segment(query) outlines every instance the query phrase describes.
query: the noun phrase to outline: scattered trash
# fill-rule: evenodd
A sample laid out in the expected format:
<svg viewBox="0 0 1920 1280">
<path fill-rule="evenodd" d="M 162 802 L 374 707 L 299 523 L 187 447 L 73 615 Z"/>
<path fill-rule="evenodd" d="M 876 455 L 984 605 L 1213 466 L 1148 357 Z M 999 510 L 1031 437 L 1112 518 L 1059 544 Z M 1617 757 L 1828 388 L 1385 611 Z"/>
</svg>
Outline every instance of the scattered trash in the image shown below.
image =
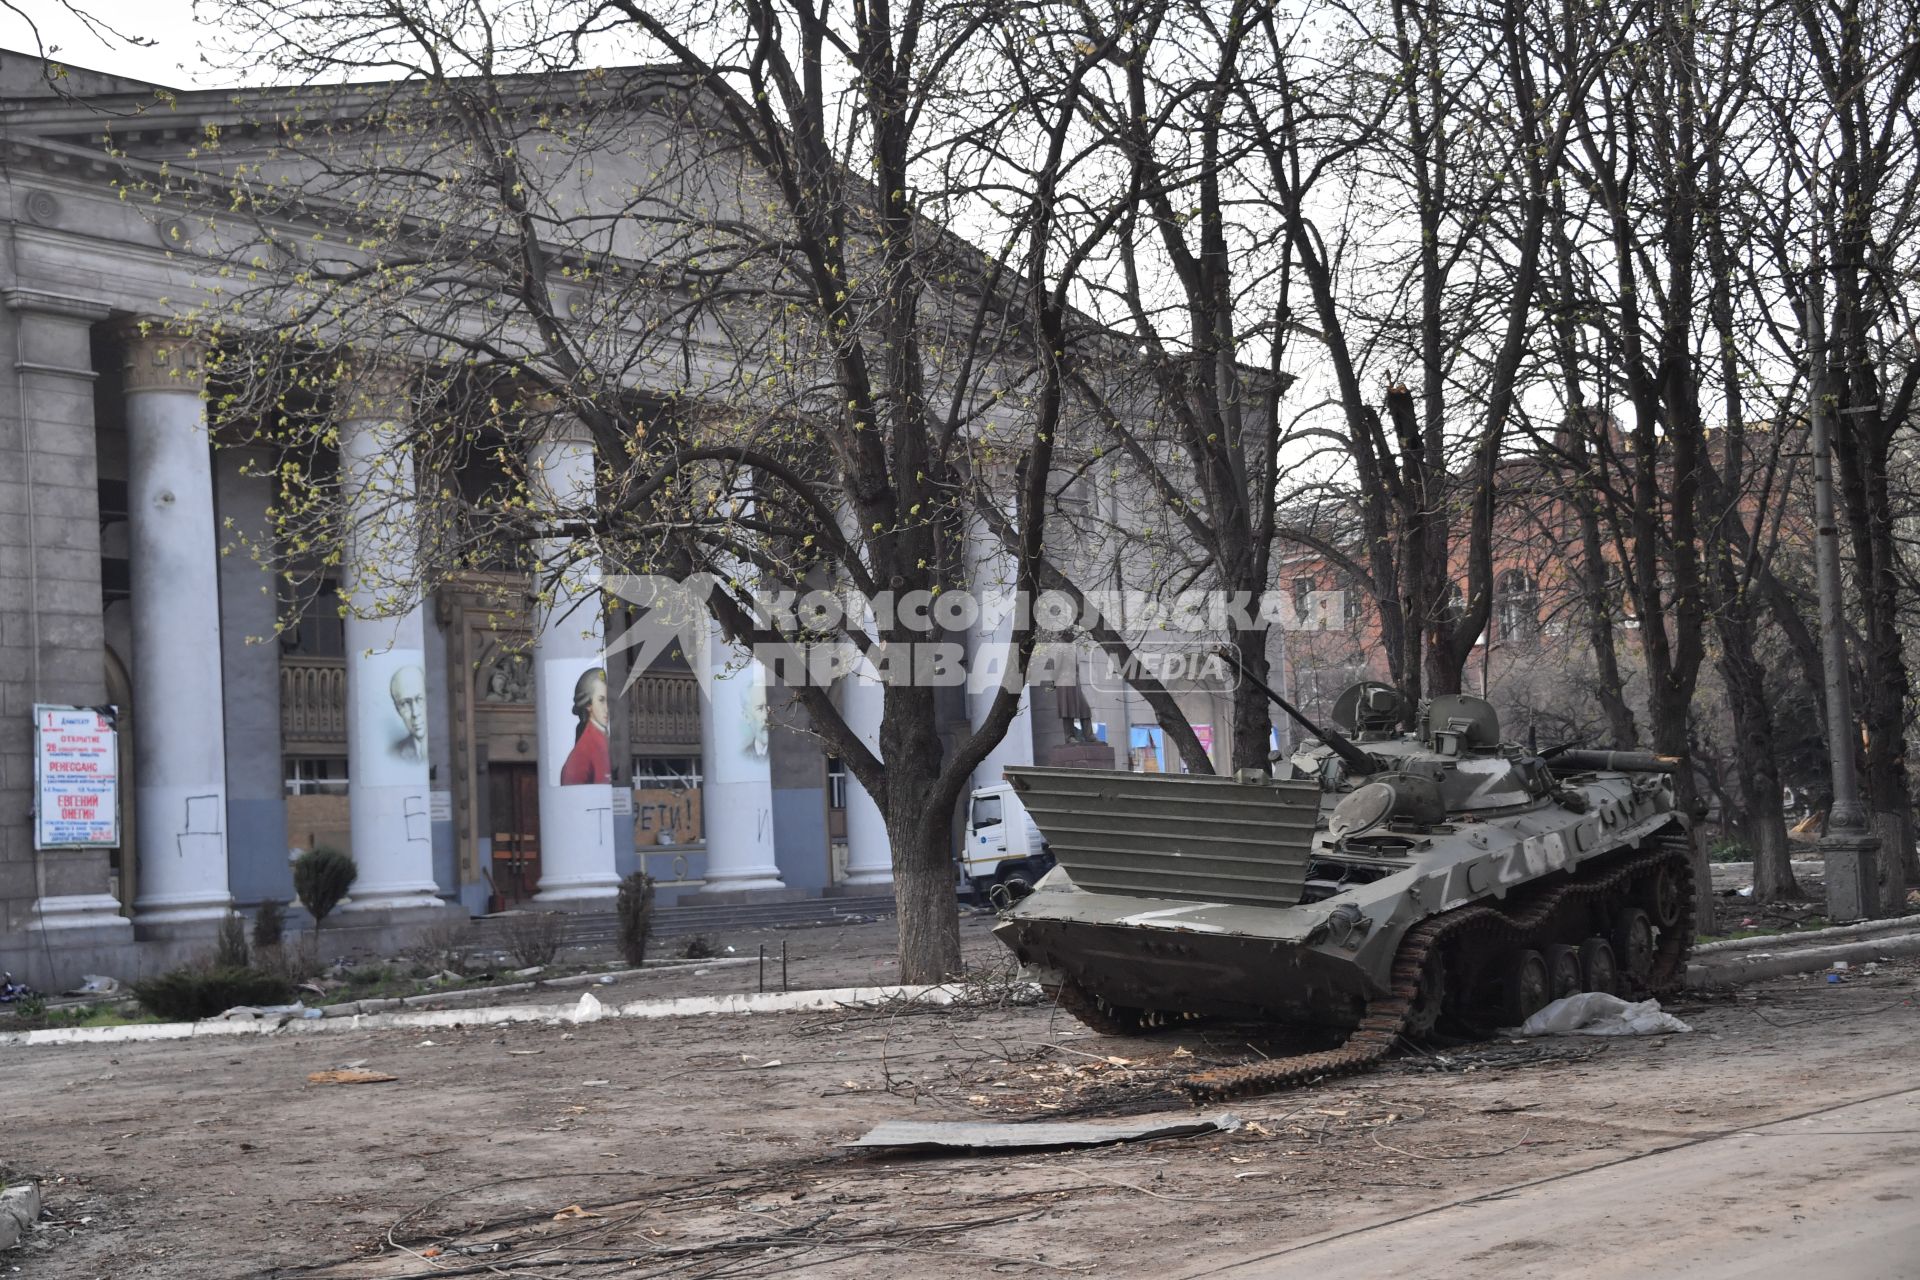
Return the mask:
<svg viewBox="0 0 1920 1280">
<path fill-rule="evenodd" d="M 424 1039 L 418 1043 L 416 1047 L 436 1047 L 438 1043 L 430 1039 Z"/>
<path fill-rule="evenodd" d="M 235 1006 L 218 1015 L 214 1020 L 231 1021 L 250 1021 L 273 1018 L 301 1018 L 322 1016 L 318 1009 L 309 1011 L 303 1003 L 296 1002 L 292 1004 L 265 1006 Z"/>
<path fill-rule="evenodd" d="M 1528 1018 L 1518 1031 L 1523 1036 L 1563 1035 L 1610 1036 L 1627 1035 L 1648 1035 L 1691 1031 L 1690 1026 L 1672 1015 L 1663 1012 L 1657 1000 L 1630 1002 L 1606 993 L 1586 991 L 1555 1000 Z"/>
<path fill-rule="evenodd" d="M 81 985 L 63 994 L 72 996 L 95 995 L 114 995 L 121 992 L 122 984 L 114 977 L 103 975 L 83 975 Z"/>
<path fill-rule="evenodd" d="M 1735 891 L 1737 896 L 1746 897 L 1752 897 L 1754 892 L 1754 887 L 1750 885 L 1739 888 Z"/>
<path fill-rule="evenodd" d="M 1848 961 L 1844 960 L 1835 960 L 1830 967 L 1833 971 L 1844 973 L 1850 969 L 1850 965 Z"/>
<path fill-rule="evenodd" d="M 576 1023 L 596 1022 L 604 1015 L 604 1006 L 591 992 L 582 993 L 579 1001 L 568 1016 L 570 1020 Z"/>
<path fill-rule="evenodd" d="M 1878 973 L 1878 964 L 1875 962 L 1868 962 L 1862 966 L 1860 971 L 1862 975 L 1871 976 Z"/>
<path fill-rule="evenodd" d="M 894 1150 L 974 1150 L 1096 1146 L 1239 1130 L 1243 1122 L 1231 1113 L 1223 1112 L 1212 1116 L 1144 1118 L 1138 1120 L 1022 1123 L 892 1121 L 882 1123 L 848 1146 L 859 1148 L 884 1148 Z"/>
<path fill-rule="evenodd" d="M 22 999 L 30 998 L 38 994 L 34 989 L 25 984 L 16 982 L 11 972 L 0 975 L 0 1004 L 12 1003 Z"/>
<path fill-rule="evenodd" d="M 596 979 L 597 985 L 612 985 L 615 980 L 614 975 L 602 975 Z"/>
<path fill-rule="evenodd" d="M 1843 980 L 1842 974 L 1835 972 L 1830 972 L 1826 974 L 1825 979 L 1828 984 L 1840 984 Z"/>
<path fill-rule="evenodd" d="M 578 1204 L 572 1204 L 553 1214 L 553 1220 L 559 1221 L 598 1218 L 602 1215 L 585 1209 Z"/>
<path fill-rule="evenodd" d="M 610 1080 L 606 1079 L 590 1079 L 582 1082 L 582 1087 L 600 1087 L 610 1085 Z"/>
<path fill-rule="evenodd" d="M 397 1081 L 398 1077 L 391 1074 L 355 1067 L 346 1067 L 319 1071 L 310 1074 L 307 1081 L 311 1084 L 365 1084 Z"/>
</svg>

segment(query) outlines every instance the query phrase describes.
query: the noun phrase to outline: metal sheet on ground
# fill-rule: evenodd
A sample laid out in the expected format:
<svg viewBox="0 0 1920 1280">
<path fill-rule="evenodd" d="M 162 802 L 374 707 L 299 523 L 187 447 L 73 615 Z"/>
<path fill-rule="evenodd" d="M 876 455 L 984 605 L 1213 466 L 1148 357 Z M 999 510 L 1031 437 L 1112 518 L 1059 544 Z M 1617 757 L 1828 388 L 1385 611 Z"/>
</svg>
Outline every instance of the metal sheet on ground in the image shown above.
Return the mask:
<svg viewBox="0 0 1920 1280">
<path fill-rule="evenodd" d="M 900 1152 L 916 1150 L 1006 1150 L 1095 1146 L 1238 1130 L 1242 1122 L 1231 1113 L 1222 1112 L 1210 1116 L 1148 1117 L 1125 1120 L 1019 1123 L 890 1121 L 879 1125 L 849 1146 L 866 1149 L 882 1148 Z"/>
</svg>

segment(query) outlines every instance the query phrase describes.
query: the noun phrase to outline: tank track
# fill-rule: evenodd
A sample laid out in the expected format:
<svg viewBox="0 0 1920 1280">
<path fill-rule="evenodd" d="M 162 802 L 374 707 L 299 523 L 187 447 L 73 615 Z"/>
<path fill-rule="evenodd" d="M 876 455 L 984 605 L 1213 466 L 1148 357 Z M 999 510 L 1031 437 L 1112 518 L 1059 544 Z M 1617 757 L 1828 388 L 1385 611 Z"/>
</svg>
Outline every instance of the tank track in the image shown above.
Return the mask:
<svg viewBox="0 0 1920 1280">
<path fill-rule="evenodd" d="M 1694 936 L 1693 873 L 1691 847 L 1686 833 L 1669 831 L 1649 840 L 1635 855 L 1595 875 L 1530 896 L 1513 911 L 1485 902 L 1470 903 L 1426 920 L 1407 933 L 1396 956 L 1387 997 L 1370 1002 L 1360 1023 L 1339 1047 L 1302 1055 L 1198 1072 L 1176 1083 L 1196 1101 L 1210 1101 L 1262 1093 L 1365 1070 L 1387 1057 L 1405 1030 L 1424 967 L 1438 945 L 1462 941 L 1500 945 L 1524 940 L 1568 900 L 1603 893 L 1669 863 L 1680 895 L 1680 919 L 1661 933 L 1644 993 L 1658 995 L 1675 990 L 1682 983 Z"/>
<path fill-rule="evenodd" d="M 1195 1020 L 1200 1015 L 1141 1009 L 1112 1005 L 1070 980 L 1058 986 L 1042 985 L 1042 995 L 1098 1034 L 1120 1036 L 1141 1034 L 1176 1022 Z"/>
</svg>

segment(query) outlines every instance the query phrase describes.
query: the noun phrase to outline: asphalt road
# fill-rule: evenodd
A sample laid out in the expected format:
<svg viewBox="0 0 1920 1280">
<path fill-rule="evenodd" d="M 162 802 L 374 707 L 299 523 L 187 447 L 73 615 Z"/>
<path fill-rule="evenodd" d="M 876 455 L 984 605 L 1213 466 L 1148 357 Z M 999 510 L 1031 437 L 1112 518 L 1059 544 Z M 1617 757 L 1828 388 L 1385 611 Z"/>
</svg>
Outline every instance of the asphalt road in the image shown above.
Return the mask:
<svg viewBox="0 0 1920 1280">
<path fill-rule="evenodd" d="M 1651 1153 L 1331 1233 L 1255 1255 L 1215 1260 L 1183 1274 L 1189 1280 L 1246 1280 L 1266 1276 L 1415 1277 L 1686 1277 L 1690 1280 L 1815 1276 L 1825 1280 L 1909 1280 L 1920 1275 L 1920 1087 L 1801 1113 L 1787 1120 L 1688 1140 Z"/>
</svg>

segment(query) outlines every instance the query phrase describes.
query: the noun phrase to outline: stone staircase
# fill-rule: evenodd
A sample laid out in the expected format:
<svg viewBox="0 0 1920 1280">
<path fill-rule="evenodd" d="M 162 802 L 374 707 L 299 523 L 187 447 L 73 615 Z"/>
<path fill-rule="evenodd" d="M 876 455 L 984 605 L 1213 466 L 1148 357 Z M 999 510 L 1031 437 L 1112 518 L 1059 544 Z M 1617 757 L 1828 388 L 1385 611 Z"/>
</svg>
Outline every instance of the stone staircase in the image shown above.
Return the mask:
<svg viewBox="0 0 1920 1280">
<path fill-rule="evenodd" d="M 821 898 L 769 903 L 671 906 L 656 909 L 652 931 L 653 939 L 680 938 L 757 929 L 808 927 L 860 922 L 894 915 L 897 906 L 891 894 L 841 898 Z M 570 913 L 567 917 L 563 946 L 610 949 L 616 940 L 617 921 L 613 912 Z M 506 943 L 506 918 L 497 915 L 473 921 L 480 946 L 503 949 Z"/>
</svg>

